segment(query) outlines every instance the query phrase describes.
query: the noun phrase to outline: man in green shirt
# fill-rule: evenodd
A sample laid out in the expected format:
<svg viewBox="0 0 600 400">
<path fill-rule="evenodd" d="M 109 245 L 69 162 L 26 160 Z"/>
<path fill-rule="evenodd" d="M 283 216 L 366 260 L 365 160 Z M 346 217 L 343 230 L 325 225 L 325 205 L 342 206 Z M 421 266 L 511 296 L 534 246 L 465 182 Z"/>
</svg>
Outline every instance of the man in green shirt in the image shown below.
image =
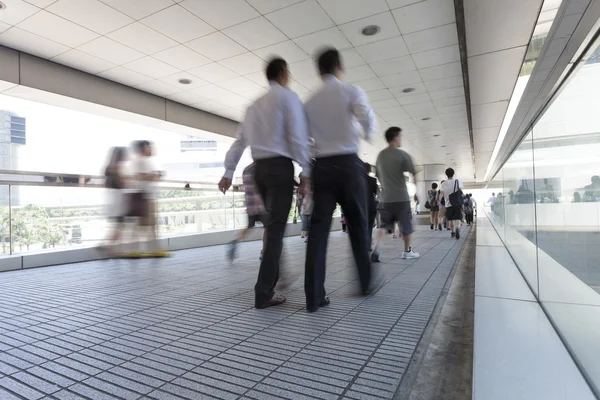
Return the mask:
<svg viewBox="0 0 600 400">
<path fill-rule="evenodd" d="M 413 231 L 410 198 L 407 190 L 405 172 L 415 175 L 415 169 L 411 158 L 408 153 L 400 149 L 400 139 L 401 127 L 390 127 L 385 134 L 389 146 L 379 153 L 376 164 L 376 174 L 382 187 L 380 211 L 381 224 L 377 234 L 375 247 L 371 257 L 371 262 L 380 262 L 381 248 L 381 241 L 386 230 L 393 230 L 395 222 L 401 227 L 404 246 L 403 259 L 416 259 L 420 255 L 411 249 L 411 235 Z"/>
</svg>

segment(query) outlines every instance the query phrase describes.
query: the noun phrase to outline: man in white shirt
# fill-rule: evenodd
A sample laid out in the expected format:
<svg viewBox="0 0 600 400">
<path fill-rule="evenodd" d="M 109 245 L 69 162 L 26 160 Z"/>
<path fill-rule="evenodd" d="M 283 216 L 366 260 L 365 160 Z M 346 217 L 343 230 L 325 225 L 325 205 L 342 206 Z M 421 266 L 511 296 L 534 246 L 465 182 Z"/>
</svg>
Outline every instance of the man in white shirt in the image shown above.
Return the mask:
<svg viewBox="0 0 600 400">
<path fill-rule="evenodd" d="M 442 183 L 442 191 L 445 199 L 446 215 L 446 219 L 451 231 L 451 236 L 458 240 L 460 237 L 460 228 L 463 217 L 462 212 L 463 205 L 462 190 L 463 186 L 461 181 L 454 178 L 455 172 L 452 168 L 448 168 L 445 172 L 448 179 Z"/>
<path fill-rule="evenodd" d="M 264 202 L 267 213 L 265 226 L 267 237 L 255 290 L 255 307 L 260 309 L 285 303 L 285 297 L 274 292 L 279 276 L 279 264 L 282 251 L 283 239 L 294 191 L 294 168 L 292 160 L 297 161 L 303 169 L 301 176 L 301 190 L 308 189 L 311 170 L 306 120 L 302 104 L 297 94 L 289 89 L 289 72 L 285 60 L 278 58 L 267 64 L 266 75 L 271 87 L 269 91 L 250 106 L 243 121 L 239 127 L 236 140 L 226 155 L 225 163 L 226 171 L 219 184 L 219 189 L 224 193 L 230 188 L 234 172 L 245 148 L 250 146 L 253 158 L 256 164 L 255 175 L 256 186 Z"/>
<path fill-rule="evenodd" d="M 311 221 L 306 260 L 305 290 L 308 312 L 316 312 L 318 308 L 330 304 L 324 289 L 327 242 L 336 203 L 340 204 L 346 217 L 355 260 L 358 269 L 362 293 L 366 295 L 372 292 L 371 281 L 371 266 L 369 258 L 369 241 L 367 215 L 366 171 L 363 163 L 358 156 L 361 135 L 368 141 L 375 130 L 375 115 L 368 102 L 368 98 L 362 89 L 339 81 L 343 71 L 339 51 L 329 48 L 318 57 L 318 68 L 324 83 L 321 89 L 310 98 L 305 106 L 310 135 L 314 140 L 315 163 L 312 176 L 314 205 Z"/>
<path fill-rule="evenodd" d="M 171 254 L 158 248 L 157 222 L 156 215 L 156 182 L 161 179 L 162 174 L 157 166 L 153 157 L 153 150 L 152 145 L 149 141 L 143 140 L 135 143 L 137 155 L 132 162 L 132 167 L 136 183 L 134 192 L 137 192 L 137 203 L 139 219 L 137 228 L 138 232 L 138 236 L 149 236 L 147 255 L 157 257 L 165 257 Z M 129 255 L 134 257 L 143 255 L 135 252 Z"/>
<path fill-rule="evenodd" d="M 488 202 L 490 206 L 491 211 L 494 212 L 495 207 L 496 197 L 495 193 L 492 193 L 492 195 L 488 200 Z"/>
</svg>

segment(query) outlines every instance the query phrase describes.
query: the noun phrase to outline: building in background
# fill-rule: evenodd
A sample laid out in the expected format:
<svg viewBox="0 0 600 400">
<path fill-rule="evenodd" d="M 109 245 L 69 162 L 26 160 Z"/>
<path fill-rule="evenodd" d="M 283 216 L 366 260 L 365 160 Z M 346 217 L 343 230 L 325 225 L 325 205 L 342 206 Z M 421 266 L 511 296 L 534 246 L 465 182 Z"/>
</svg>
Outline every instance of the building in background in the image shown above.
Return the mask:
<svg viewBox="0 0 600 400">
<path fill-rule="evenodd" d="M 0 170 L 6 170 L 19 169 L 19 152 L 21 147 L 25 145 L 27 140 L 26 133 L 26 119 L 8 111 L 0 110 Z M 4 205 L 8 204 L 8 200 L 9 192 L 8 187 L 0 187 L 0 205 Z M 12 191 L 12 205 L 20 205 L 20 199 L 19 188 L 15 187 Z"/>
</svg>

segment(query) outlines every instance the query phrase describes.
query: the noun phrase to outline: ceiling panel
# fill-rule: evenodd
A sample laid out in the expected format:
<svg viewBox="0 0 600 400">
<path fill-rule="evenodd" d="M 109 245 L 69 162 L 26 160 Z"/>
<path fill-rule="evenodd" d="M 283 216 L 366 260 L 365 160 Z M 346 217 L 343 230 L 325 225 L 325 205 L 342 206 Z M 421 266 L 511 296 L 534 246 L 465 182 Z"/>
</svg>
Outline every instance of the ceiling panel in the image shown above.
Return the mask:
<svg viewBox="0 0 600 400">
<path fill-rule="evenodd" d="M 244 0 L 185 0 L 178 3 L 199 17 L 212 26 L 218 29 L 223 29 L 240 23 L 258 17 L 260 14 Z"/>
<path fill-rule="evenodd" d="M 183 70 L 187 70 L 211 63 L 212 61 L 206 57 L 183 45 L 179 45 L 154 54 L 153 57 L 171 65 L 180 67 Z"/>
<path fill-rule="evenodd" d="M 127 15 L 136 20 L 141 19 L 173 5 L 175 4 L 172 0 L 145 0 L 141 1 L 133 0 L 99 0 L 103 3 Z M 43 1 L 47 0 L 40 0 Z"/>
<path fill-rule="evenodd" d="M 184 43 L 208 34 L 214 32 L 214 28 L 184 8 L 176 5 L 170 7 L 144 18 L 141 22 L 159 32 L 180 43 Z"/>
<path fill-rule="evenodd" d="M 100 37 L 77 48 L 86 53 L 119 65 L 125 64 L 134 60 L 142 58 L 144 54 L 134 49 L 119 43 L 106 37 Z"/>
<path fill-rule="evenodd" d="M 221 60 L 248 52 L 245 48 L 227 36 L 220 32 L 215 32 L 213 33 L 191 41 L 185 44 L 187 46 L 201 54 L 215 61 Z"/>
<path fill-rule="evenodd" d="M 264 17 L 259 17 L 223 30 L 225 34 L 249 50 L 254 50 L 285 41 L 288 38 L 278 29 Z"/>
<path fill-rule="evenodd" d="M 246 1 L 262 14 L 266 14 L 289 6 L 300 2 L 304 0 L 248 0 Z"/>
<path fill-rule="evenodd" d="M 126 64 L 124 66 L 129 69 L 147 76 L 154 78 L 160 78 L 174 74 L 180 72 L 179 69 L 154 58 L 150 57 L 145 57 Z"/>
<path fill-rule="evenodd" d="M 64 52 L 51 60 L 71 67 L 80 70 L 93 74 L 97 74 L 101 72 L 115 67 L 116 65 L 107 61 L 85 53 L 75 49 Z"/>
<path fill-rule="evenodd" d="M 543 0 L 504 0 L 500 1 L 494 0 L 465 0 L 465 15 L 468 56 L 477 55 L 520 46 L 524 46 L 528 44 Z"/>
<path fill-rule="evenodd" d="M 217 63 L 212 63 L 190 70 L 189 72 L 194 75 L 199 77 L 207 81 L 207 82 L 216 83 L 235 78 L 239 76 L 237 73 Z"/>
<path fill-rule="evenodd" d="M 289 40 L 283 42 L 262 48 L 253 52 L 264 60 L 267 61 L 276 56 L 284 58 L 288 63 L 293 63 L 299 61 L 306 60 L 310 58 L 310 56 L 294 42 Z"/>
<path fill-rule="evenodd" d="M 46 11 L 40 11 L 19 24 L 19 28 L 70 47 L 76 47 L 94 39 L 98 37 L 99 35 L 83 27 Z"/>
<path fill-rule="evenodd" d="M 407 47 L 402 36 L 397 36 L 397 37 L 368 44 L 356 47 L 356 49 L 366 62 L 372 63 L 385 60 L 396 58 L 400 56 L 404 56 L 409 54 Z"/>
<path fill-rule="evenodd" d="M 22 0 L 15 0 L 11 2 L 10 6 L 0 12 L 0 22 L 3 22 L 9 25 L 15 25 L 30 17 L 36 13 L 40 11 L 40 9 Z"/>
<path fill-rule="evenodd" d="M 98 76 L 108 79 L 130 86 L 135 86 L 152 81 L 152 78 L 126 68 L 121 66 L 116 67 L 102 72 Z"/>
<path fill-rule="evenodd" d="M 321 30 L 333 27 L 335 25 L 331 19 L 315 0 L 308 0 L 274 12 L 266 15 L 267 18 L 285 34 L 291 38 L 295 38 L 309 34 Z"/>
<path fill-rule="evenodd" d="M 423 52 L 415 54 L 413 54 L 413 58 L 418 68 L 425 68 L 442 65 L 450 63 L 459 62 L 460 60 L 459 47 L 457 45 L 437 49 Z"/>
<path fill-rule="evenodd" d="M 13 27 L 0 34 L 0 44 L 12 48 L 20 50 L 39 57 L 51 58 L 69 50 L 69 47 L 68 47 L 32 33 Z"/>
<path fill-rule="evenodd" d="M 417 53 L 458 44 L 458 38 L 456 26 L 454 23 L 449 24 L 433 28 L 404 35 L 404 39 L 408 48 L 411 53 Z"/>
<path fill-rule="evenodd" d="M 122 44 L 138 50 L 148 55 L 176 46 L 177 42 L 139 22 L 135 22 L 111 33 L 106 36 Z"/>
<path fill-rule="evenodd" d="M 455 21 L 454 2 L 446 0 L 426 0 L 408 6 L 393 10 L 394 16 L 401 30 L 402 34 L 406 34 L 456 22 Z"/>
<path fill-rule="evenodd" d="M 125 26 L 133 22 L 133 19 L 112 8 L 97 0 L 60 0 L 45 9 L 50 12 L 91 30 L 103 35 Z"/>
<path fill-rule="evenodd" d="M 389 10 L 388 6 L 385 0 L 371 0 L 367 1 L 361 0 L 318 0 L 319 3 L 332 19 L 338 25 L 357 20 L 366 17 L 384 12 Z"/>
<path fill-rule="evenodd" d="M 381 61 L 370 65 L 377 75 L 381 77 L 415 70 L 417 69 L 411 55 L 401 57 L 389 60 Z"/>
<path fill-rule="evenodd" d="M 469 72 L 469 78 L 471 83 L 471 100 L 472 104 L 476 104 L 487 103 L 504 100 L 508 100 L 511 98 L 516 80 L 514 79 L 518 75 L 521 68 L 527 47 L 523 46 L 506 50 L 494 52 L 468 58 Z"/>
<path fill-rule="evenodd" d="M 492 127 L 497 127 L 502 125 L 502 122 L 508 106 L 508 101 L 501 101 L 501 102 L 481 104 L 479 105 L 472 105 L 473 123 L 473 129 L 478 129 Z"/>
<path fill-rule="evenodd" d="M 226 59 L 218 63 L 237 73 L 241 75 L 246 75 L 264 70 L 266 62 L 263 59 L 252 53 L 248 52 L 243 54 Z"/>
<path fill-rule="evenodd" d="M 41 8 L 44 8 L 59 0 L 24 0 L 28 3 Z"/>
<path fill-rule="evenodd" d="M 458 76 L 462 74 L 462 68 L 460 62 L 453 62 L 455 63 L 450 63 L 432 67 L 419 69 L 419 72 L 423 80 L 427 81 Z"/>
<path fill-rule="evenodd" d="M 334 47 L 340 50 L 351 48 L 351 44 L 337 26 L 332 28 L 326 29 L 294 39 L 294 42 L 304 50 L 308 54 L 314 57 L 320 49 L 324 47 Z"/>
</svg>

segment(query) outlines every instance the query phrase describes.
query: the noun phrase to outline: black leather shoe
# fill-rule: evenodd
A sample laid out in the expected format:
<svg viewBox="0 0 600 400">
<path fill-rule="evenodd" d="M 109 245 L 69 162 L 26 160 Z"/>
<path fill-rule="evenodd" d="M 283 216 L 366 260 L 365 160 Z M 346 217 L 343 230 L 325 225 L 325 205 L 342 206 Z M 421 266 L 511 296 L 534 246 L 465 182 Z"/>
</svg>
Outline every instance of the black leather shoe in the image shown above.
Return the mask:
<svg viewBox="0 0 600 400">
<path fill-rule="evenodd" d="M 328 306 L 330 304 L 330 300 L 329 297 L 325 297 L 319 304 L 318 306 L 307 306 L 307 312 L 309 313 L 313 313 L 317 311 L 318 311 L 319 308 Z"/>
</svg>

